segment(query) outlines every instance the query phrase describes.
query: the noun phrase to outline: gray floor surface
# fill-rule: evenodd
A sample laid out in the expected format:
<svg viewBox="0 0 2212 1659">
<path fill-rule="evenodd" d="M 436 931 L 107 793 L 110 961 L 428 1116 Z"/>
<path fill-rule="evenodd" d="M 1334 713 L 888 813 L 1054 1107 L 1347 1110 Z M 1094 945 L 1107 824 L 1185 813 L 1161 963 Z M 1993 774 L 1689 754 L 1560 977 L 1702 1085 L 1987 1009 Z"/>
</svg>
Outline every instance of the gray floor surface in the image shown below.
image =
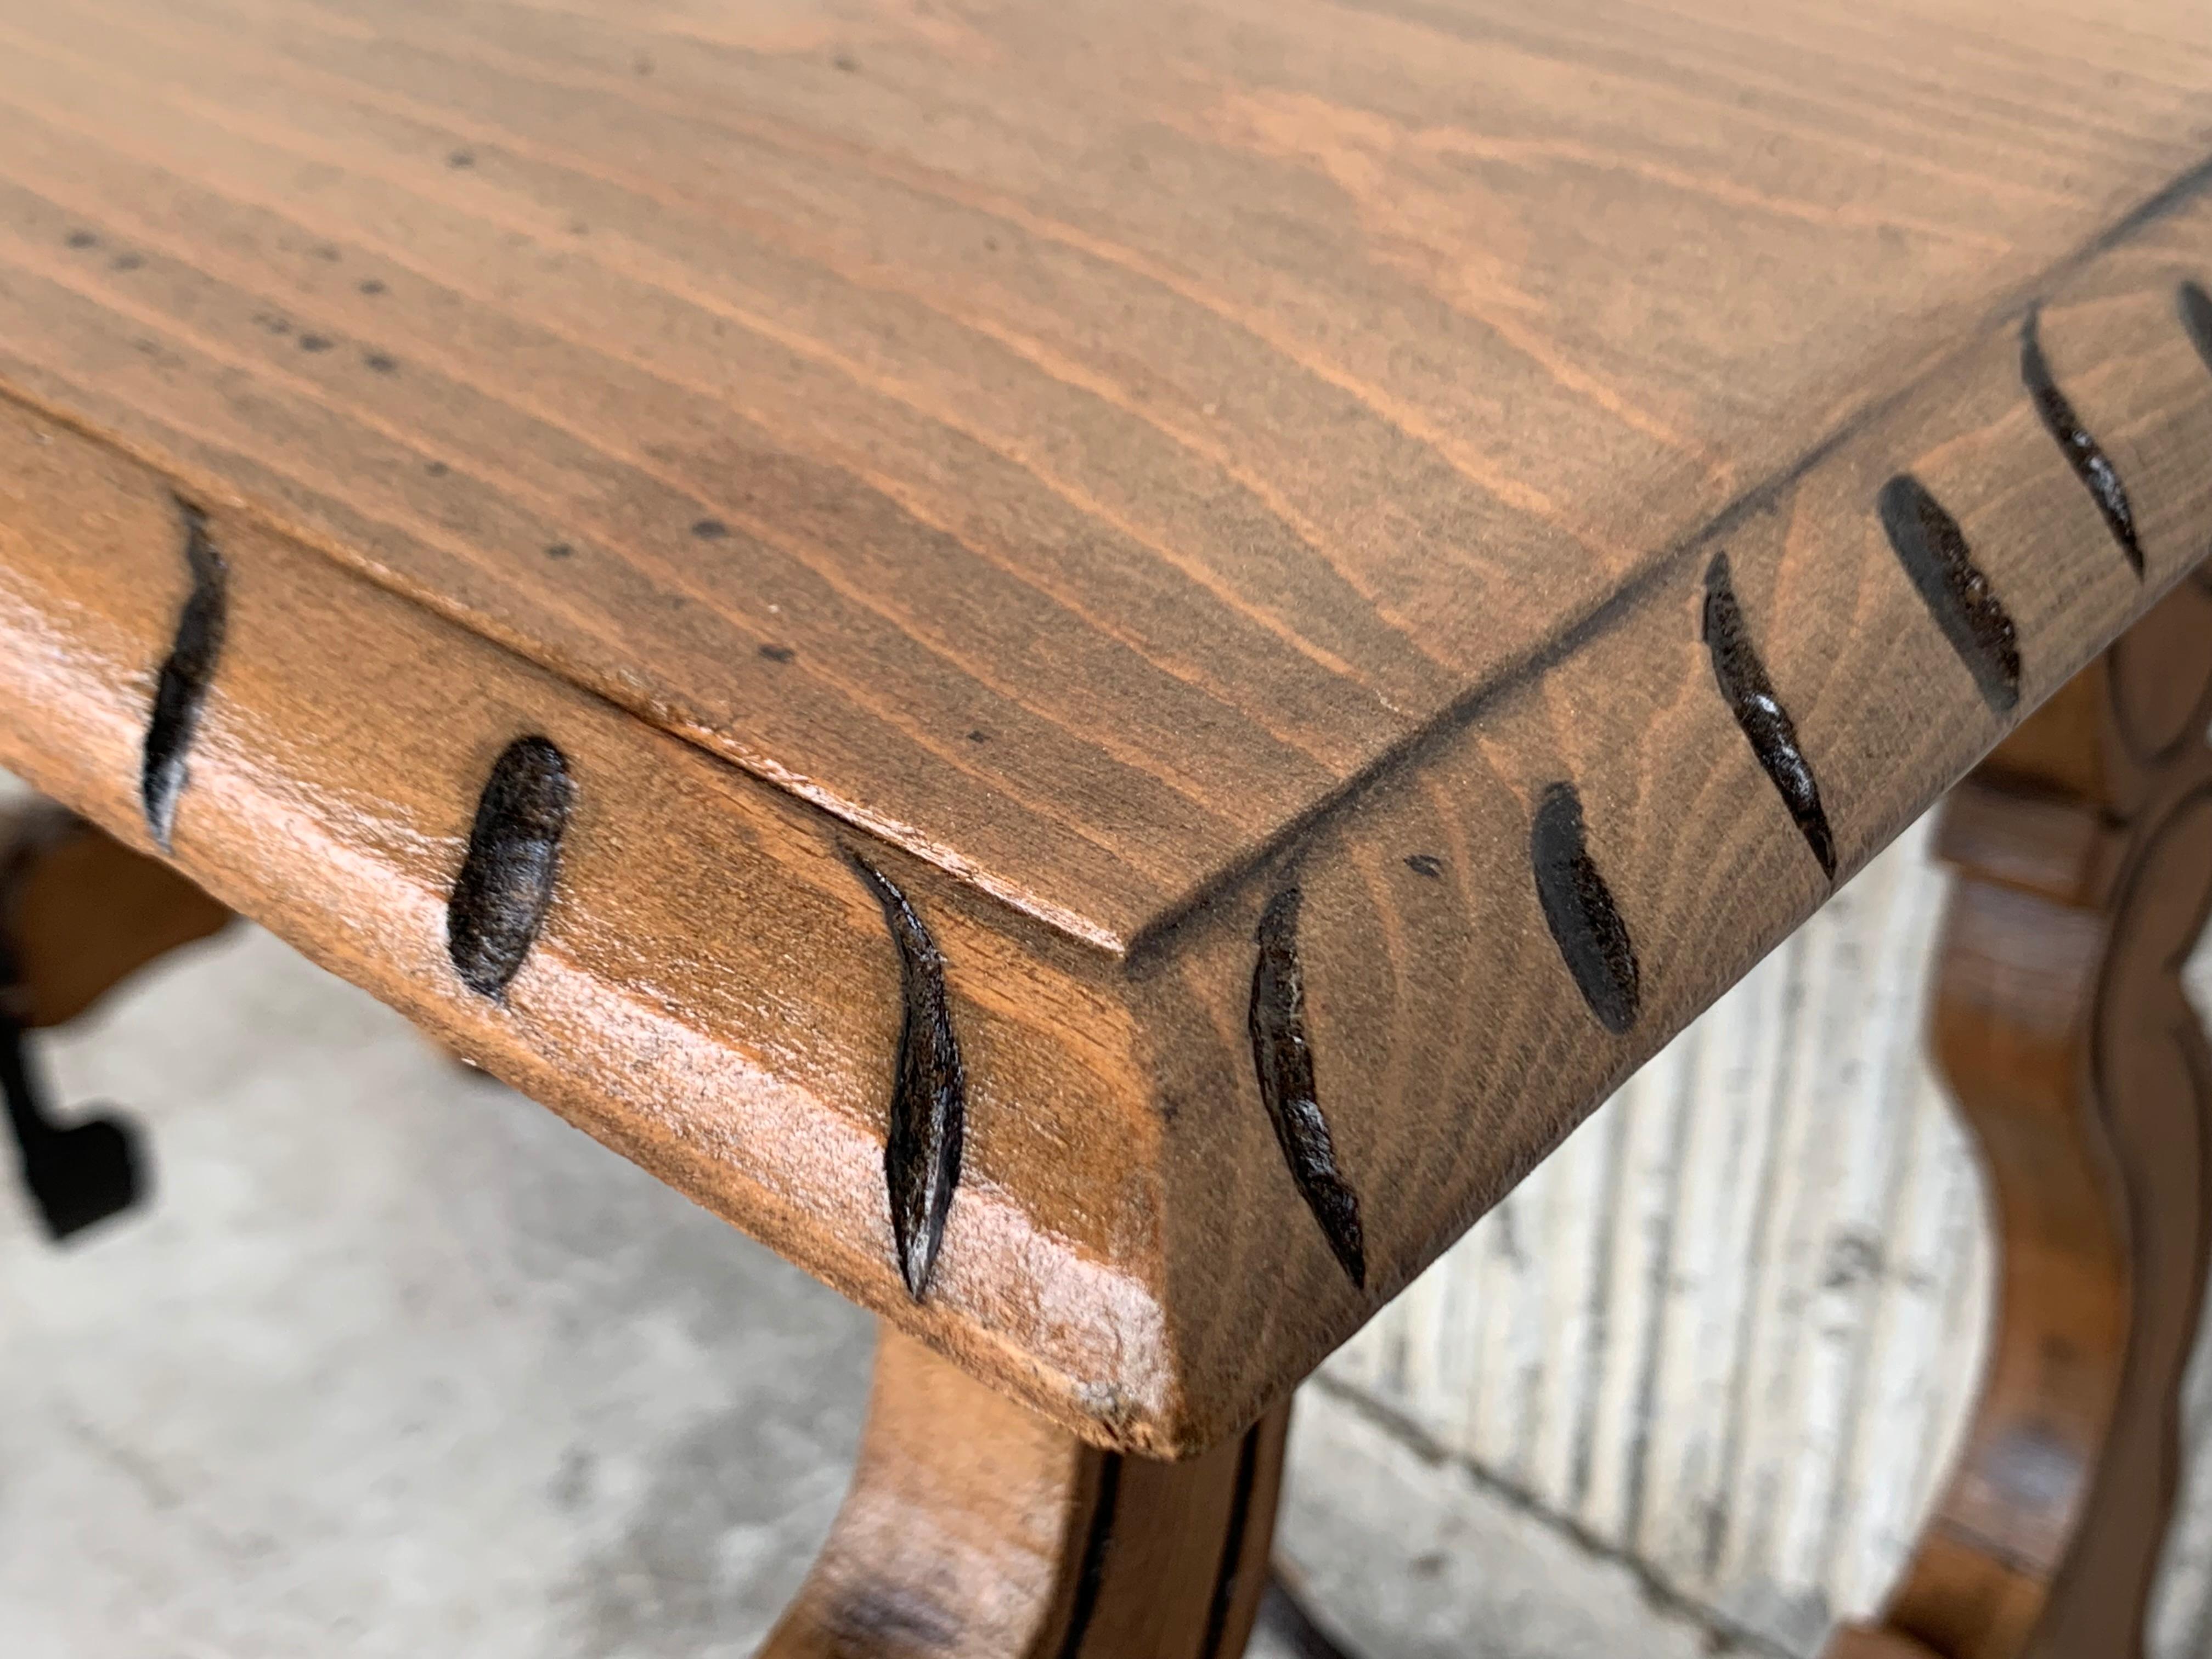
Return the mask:
<svg viewBox="0 0 2212 1659">
<path fill-rule="evenodd" d="M 320 1655 L 500 1659 L 719 1659 L 750 1653 L 804 1571 L 840 1499 L 864 1403 L 872 1334 L 869 1318 L 532 1103 L 445 1059 L 396 1016 L 243 927 L 159 967 L 39 1052 L 65 1110 L 121 1102 L 151 1131 L 159 1186 L 152 1206 L 55 1249 L 42 1241 L 13 1184 L 0 1181 L 0 1659 L 287 1659 Z M 1326 1621 L 1372 1659 L 1550 1659 L 1601 1653 L 1679 1656 L 1711 1650 L 1710 1634 L 1644 1595 L 1633 1575 L 1439 1462 L 1356 1398 L 1323 1385 L 1301 1398 L 1280 1547 Z"/>
</svg>

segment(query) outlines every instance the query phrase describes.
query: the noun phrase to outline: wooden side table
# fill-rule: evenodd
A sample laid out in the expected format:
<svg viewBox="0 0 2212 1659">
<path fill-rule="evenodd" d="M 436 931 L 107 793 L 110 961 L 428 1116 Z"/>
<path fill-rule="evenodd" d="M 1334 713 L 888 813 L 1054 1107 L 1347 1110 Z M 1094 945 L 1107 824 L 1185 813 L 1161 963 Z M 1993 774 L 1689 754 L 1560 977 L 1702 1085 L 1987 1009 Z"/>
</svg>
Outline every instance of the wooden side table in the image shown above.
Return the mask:
<svg viewBox="0 0 2212 1659">
<path fill-rule="evenodd" d="M 1957 886 L 1941 964 L 1936 1049 L 1987 1158 L 2002 1237 L 2002 1328 L 1959 1471 L 1881 1625 L 1838 1635 L 1837 1656 L 2130 1652 L 2173 1485 L 2176 1397 L 2206 1262 L 2212 1060 L 2176 977 L 2212 892 L 2212 11 L 2162 0 L 2085 15 L 1965 0 L 1923 9 L 1361 0 L 1060 2 L 82 0 L 0 14 L 0 757 L 95 830 L 32 814 L 8 866 L 9 1095 L 32 1189 L 58 1234 L 134 1195 L 128 1131 L 64 1127 L 37 1102 L 20 1038 L 229 909 L 251 917 L 885 1318 L 875 1397 L 851 1499 L 770 1653 L 1206 1656 L 1237 1651 L 1261 1591 L 1290 1390 L 1650 1055 L 1943 791 Z"/>
</svg>

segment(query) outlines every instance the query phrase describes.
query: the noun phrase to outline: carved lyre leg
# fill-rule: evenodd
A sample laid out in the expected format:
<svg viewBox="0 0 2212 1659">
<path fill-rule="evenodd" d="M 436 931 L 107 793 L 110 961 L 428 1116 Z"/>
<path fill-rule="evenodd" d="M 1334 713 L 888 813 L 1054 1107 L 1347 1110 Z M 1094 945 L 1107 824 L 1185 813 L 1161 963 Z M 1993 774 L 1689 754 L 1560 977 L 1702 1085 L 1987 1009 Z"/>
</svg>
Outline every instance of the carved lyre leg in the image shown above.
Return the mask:
<svg viewBox="0 0 2212 1659">
<path fill-rule="evenodd" d="M 58 807 L 34 802 L 0 817 L 0 1075 L 23 1179 L 49 1235 L 58 1240 L 128 1206 L 142 1194 L 143 1167 L 131 1128 L 113 1116 L 98 1116 L 66 1127 L 46 1115 L 27 1048 L 26 1033 L 74 1019 L 118 981 L 161 953 L 216 932 L 229 913 L 165 866 L 131 850 Z"/>
<path fill-rule="evenodd" d="M 2001 1255 L 1996 1320 L 1984 1391 L 1955 1473 L 1880 1625 L 1841 1632 L 1830 1659 L 2124 1659 L 2141 1653 L 2146 1601 L 2179 1478 L 2179 1390 L 2197 1323 L 2212 1213 L 2212 1057 L 2179 975 L 2212 902 L 2212 589 L 2189 580 L 1996 750 L 1947 805 L 1939 849 L 1959 871 L 1941 952 L 1933 1036 L 1936 1056 L 1987 1168 Z"/>
<path fill-rule="evenodd" d="M 870 1412 L 850 1492 L 811 1574 L 763 1650 L 763 1659 L 1231 1659 L 1242 1650 L 1266 1581 L 1289 1407 L 1279 1407 L 1241 1437 L 1186 1463 L 1167 1464 L 1101 1452 L 999 1395 L 888 1326 L 881 1332 Z"/>
</svg>

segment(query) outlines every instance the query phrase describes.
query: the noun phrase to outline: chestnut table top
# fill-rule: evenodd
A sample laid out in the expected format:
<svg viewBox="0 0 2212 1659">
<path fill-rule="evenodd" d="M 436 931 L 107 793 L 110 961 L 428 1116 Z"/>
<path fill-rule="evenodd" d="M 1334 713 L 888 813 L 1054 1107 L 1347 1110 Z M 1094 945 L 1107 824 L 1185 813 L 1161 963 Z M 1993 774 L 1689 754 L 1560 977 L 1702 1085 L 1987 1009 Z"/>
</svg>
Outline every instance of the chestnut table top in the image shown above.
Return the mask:
<svg viewBox="0 0 2212 1659">
<path fill-rule="evenodd" d="M 0 761 L 190 876 L 849 1294 L 1091 1437 L 1144 1451 L 1190 1450 L 1238 1428 L 1357 1327 L 1680 1028 L 2212 546 L 2212 9 L 2194 0 L 2062 6 L 1468 0 L 6 0 L 0 45 Z"/>
</svg>

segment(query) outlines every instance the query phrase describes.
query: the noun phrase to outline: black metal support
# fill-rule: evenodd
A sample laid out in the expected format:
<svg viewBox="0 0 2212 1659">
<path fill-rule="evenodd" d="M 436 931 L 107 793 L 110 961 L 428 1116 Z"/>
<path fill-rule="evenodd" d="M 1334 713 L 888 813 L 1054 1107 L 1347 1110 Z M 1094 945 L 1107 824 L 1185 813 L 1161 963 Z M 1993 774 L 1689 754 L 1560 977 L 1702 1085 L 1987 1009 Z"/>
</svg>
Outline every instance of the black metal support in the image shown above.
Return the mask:
<svg viewBox="0 0 2212 1659">
<path fill-rule="evenodd" d="M 15 1139 L 23 1180 L 51 1239 L 58 1243 L 139 1202 L 150 1185 L 138 1130 L 112 1113 L 64 1126 L 47 1113 L 29 1060 L 27 1034 L 12 1013 L 0 1012 L 0 1090 L 3 1088 L 9 1120 Z"/>
</svg>

